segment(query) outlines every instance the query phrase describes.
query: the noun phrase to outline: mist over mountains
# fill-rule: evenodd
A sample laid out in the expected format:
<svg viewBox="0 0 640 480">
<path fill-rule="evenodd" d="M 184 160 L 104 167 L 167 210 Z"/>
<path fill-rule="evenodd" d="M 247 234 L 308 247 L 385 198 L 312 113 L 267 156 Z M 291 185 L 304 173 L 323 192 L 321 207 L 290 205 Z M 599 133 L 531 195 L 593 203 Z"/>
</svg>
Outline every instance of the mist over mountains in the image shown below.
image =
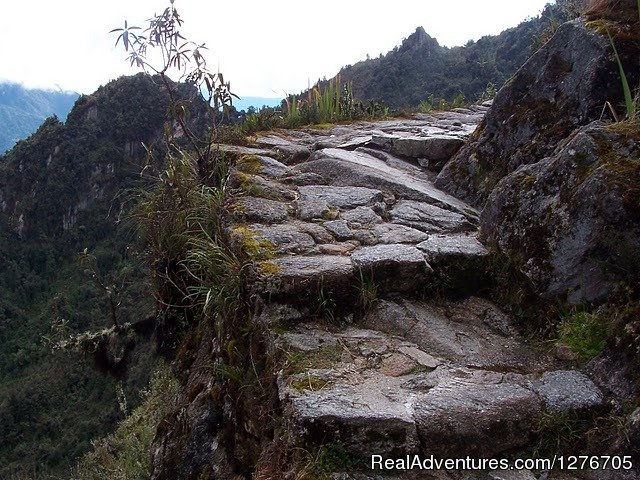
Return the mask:
<svg viewBox="0 0 640 480">
<path fill-rule="evenodd" d="M 27 88 L 17 83 L 5 82 L 0 82 L 0 153 L 4 152 L 13 146 L 18 141 L 33 133 L 47 117 L 55 115 L 63 122 L 79 95 L 74 92 L 59 91 Z"/>
</svg>

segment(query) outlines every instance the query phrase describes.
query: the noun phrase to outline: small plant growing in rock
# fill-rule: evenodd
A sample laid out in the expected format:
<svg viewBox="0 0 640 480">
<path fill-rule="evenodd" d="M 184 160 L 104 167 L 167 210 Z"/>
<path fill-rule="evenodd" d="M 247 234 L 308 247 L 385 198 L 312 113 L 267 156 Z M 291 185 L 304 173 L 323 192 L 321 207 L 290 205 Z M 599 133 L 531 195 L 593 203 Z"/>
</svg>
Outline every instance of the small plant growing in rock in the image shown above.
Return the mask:
<svg viewBox="0 0 640 480">
<path fill-rule="evenodd" d="M 335 320 L 336 303 L 327 290 L 322 280 L 318 286 L 318 292 L 313 304 L 312 312 L 314 316 L 332 322 Z"/>
<path fill-rule="evenodd" d="M 620 55 L 616 46 L 615 36 L 619 35 L 636 40 L 640 38 L 637 33 L 640 26 L 640 0 L 624 0 L 623 2 L 611 0 L 591 0 L 585 11 L 585 16 L 596 29 L 608 35 L 618 69 L 624 97 L 625 119 L 632 122 L 640 121 L 640 85 L 634 92 L 631 87 Z M 613 108 L 609 105 L 614 117 L 618 122 L 618 118 Z M 616 35 L 612 34 L 612 29 L 616 31 Z"/>
<path fill-rule="evenodd" d="M 364 312 L 366 312 L 372 308 L 377 300 L 378 296 L 378 290 L 372 274 L 366 274 L 361 271 L 359 273 L 359 284 L 358 289 L 360 305 Z"/>
</svg>

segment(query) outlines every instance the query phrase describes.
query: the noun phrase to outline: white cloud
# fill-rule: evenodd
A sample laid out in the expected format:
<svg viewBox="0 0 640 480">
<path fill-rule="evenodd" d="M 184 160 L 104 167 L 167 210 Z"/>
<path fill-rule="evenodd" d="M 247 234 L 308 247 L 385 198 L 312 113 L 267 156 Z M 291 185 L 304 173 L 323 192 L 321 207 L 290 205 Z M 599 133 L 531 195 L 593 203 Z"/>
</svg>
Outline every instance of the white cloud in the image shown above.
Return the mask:
<svg viewBox="0 0 640 480">
<path fill-rule="evenodd" d="M 210 66 L 219 68 L 231 82 L 234 91 L 245 95 L 274 96 L 300 91 L 320 77 L 333 75 L 344 65 L 387 52 L 421 25 L 443 45 L 452 46 L 515 26 L 527 17 L 538 15 L 547 0 L 458 0 L 454 1 L 428 0 L 396 0 L 391 3 L 358 2 L 345 0 L 324 0 L 320 2 L 304 2 L 291 0 L 206 2 L 190 0 L 176 0 L 175 5 L 185 21 L 185 32 L 194 40 L 208 44 Z M 20 0 L 3 4 L 3 27 L 0 31 L 1 59 L 0 78 L 21 82 L 29 86 L 55 87 L 89 93 L 112 78 L 136 72 L 124 61 L 124 51 L 114 48 L 115 36 L 108 31 L 121 26 L 126 18 L 131 23 L 144 26 L 144 20 L 168 6 L 168 1 L 148 0 L 112 0 L 108 2 Z"/>
</svg>

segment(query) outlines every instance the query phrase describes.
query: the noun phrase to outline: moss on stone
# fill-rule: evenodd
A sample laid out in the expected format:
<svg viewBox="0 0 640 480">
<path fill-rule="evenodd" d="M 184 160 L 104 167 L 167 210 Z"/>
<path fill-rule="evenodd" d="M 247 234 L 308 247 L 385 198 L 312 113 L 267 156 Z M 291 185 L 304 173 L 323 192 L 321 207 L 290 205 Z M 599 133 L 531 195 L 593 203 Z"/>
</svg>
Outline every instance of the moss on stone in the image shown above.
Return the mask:
<svg viewBox="0 0 640 480">
<path fill-rule="evenodd" d="M 309 372 L 306 372 L 306 375 L 302 375 L 294 379 L 292 378 L 289 384 L 292 388 L 299 392 L 306 391 L 304 390 L 313 391 L 318 391 L 326 387 L 330 382 L 317 376 L 313 375 Z"/>
<path fill-rule="evenodd" d="M 270 259 L 274 257 L 276 246 L 274 243 L 266 239 L 260 237 L 259 233 L 244 225 L 238 225 L 232 229 L 232 236 L 239 244 L 245 253 L 252 259 L 258 261 L 262 261 Z"/>
<path fill-rule="evenodd" d="M 236 162 L 236 167 L 239 171 L 250 174 L 259 174 L 262 170 L 262 165 L 259 158 L 255 155 L 244 155 Z"/>
<path fill-rule="evenodd" d="M 271 261 L 267 260 L 263 260 L 258 263 L 258 269 L 259 273 L 263 276 L 271 276 L 276 274 L 280 272 L 280 267 L 275 263 Z"/>
</svg>

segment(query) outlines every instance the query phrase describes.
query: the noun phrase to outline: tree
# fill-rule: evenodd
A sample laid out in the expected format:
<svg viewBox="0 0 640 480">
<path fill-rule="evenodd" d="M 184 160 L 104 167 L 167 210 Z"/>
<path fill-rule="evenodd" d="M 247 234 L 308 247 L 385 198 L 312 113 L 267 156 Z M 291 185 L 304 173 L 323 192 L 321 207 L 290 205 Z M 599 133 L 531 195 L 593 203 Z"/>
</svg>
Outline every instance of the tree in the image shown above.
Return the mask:
<svg viewBox="0 0 640 480">
<path fill-rule="evenodd" d="M 230 82 L 225 82 L 222 72 L 213 73 L 209 70 L 203 52 L 207 48 L 204 43 L 200 44 L 185 38 L 181 31 L 183 21 L 174 5 L 174 0 L 170 0 L 170 4 L 162 13 L 147 20 L 149 26 L 144 30 L 136 26 L 130 26 L 126 20 L 123 28 L 112 29 L 110 33 L 117 33 L 116 46 L 121 42 L 128 55 L 130 64 L 159 77 L 169 93 L 171 101 L 171 113 L 195 153 L 200 180 L 206 185 L 218 185 L 221 180 L 219 170 L 216 165 L 219 159 L 218 152 L 214 150 L 212 139 L 218 125 L 219 112 L 230 109 L 235 96 L 230 89 Z M 169 72 L 177 72 L 179 82 L 185 82 L 194 86 L 202 96 L 208 107 L 209 134 L 203 139 L 193 132 L 187 121 L 188 113 L 187 105 L 177 98 L 175 87 L 168 77 Z M 151 58 L 154 52 L 159 52 L 161 61 L 155 62 Z"/>
</svg>

